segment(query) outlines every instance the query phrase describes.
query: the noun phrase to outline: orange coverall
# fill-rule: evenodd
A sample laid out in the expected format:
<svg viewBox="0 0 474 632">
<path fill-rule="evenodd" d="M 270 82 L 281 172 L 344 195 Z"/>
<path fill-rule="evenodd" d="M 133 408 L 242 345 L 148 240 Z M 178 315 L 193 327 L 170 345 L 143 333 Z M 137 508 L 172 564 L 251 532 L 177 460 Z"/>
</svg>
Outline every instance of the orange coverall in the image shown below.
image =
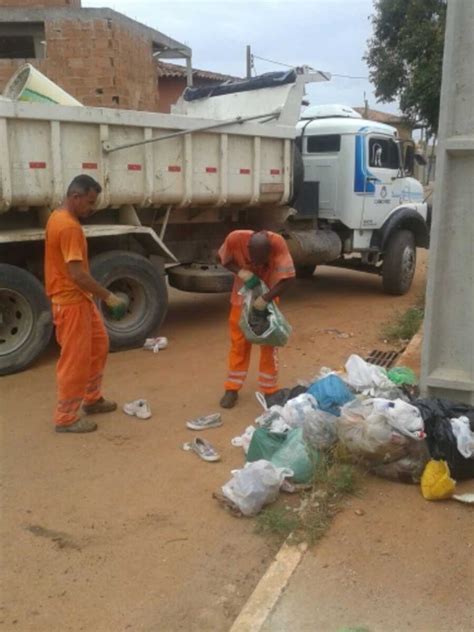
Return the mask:
<svg viewBox="0 0 474 632">
<path fill-rule="evenodd" d="M 267 232 L 271 245 L 271 253 L 269 263 L 264 266 L 252 266 L 248 249 L 249 238 L 254 234 L 252 230 L 238 230 L 229 234 L 219 251 L 219 256 L 223 266 L 233 261 L 240 268 L 250 270 L 266 283 L 271 290 L 280 280 L 295 277 L 295 271 L 293 262 L 284 238 L 275 233 Z M 237 391 L 241 389 L 246 378 L 250 361 L 252 345 L 246 339 L 239 326 L 242 308 L 243 298 L 238 293 L 244 283 L 236 276 L 231 297 L 231 308 L 229 321 L 231 344 L 228 374 L 224 389 Z M 260 391 L 266 394 L 270 394 L 278 390 L 278 348 L 260 345 L 260 359 L 258 385 Z"/>
<path fill-rule="evenodd" d="M 57 381 L 58 395 L 54 421 L 58 425 L 69 425 L 78 420 L 81 403 L 92 404 L 101 398 L 101 388 L 103 372 L 109 348 L 108 336 L 100 314 L 90 295 L 79 288 L 68 274 L 67 262 L 80 261 L 85 271 L 89 271 L 87 243 L 80 222 L 66 210 L 58 209 L 51 214 L 46 227 L 45 268 L 46 291 L 52 302 L 54 323 L 56 328 L 56 338 L 62 350 L 57 365 Z"/>
</svg>

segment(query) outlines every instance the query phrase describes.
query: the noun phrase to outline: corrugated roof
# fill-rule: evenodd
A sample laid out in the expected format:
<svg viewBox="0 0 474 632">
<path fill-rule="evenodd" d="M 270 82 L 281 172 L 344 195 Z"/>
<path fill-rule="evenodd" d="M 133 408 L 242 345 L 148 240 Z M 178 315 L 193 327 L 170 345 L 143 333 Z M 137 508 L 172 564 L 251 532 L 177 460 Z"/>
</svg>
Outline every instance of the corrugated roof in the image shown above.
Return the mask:
<svg viewBox="0 0 474 632">
<path fill-rule="evenodd" d="M 158 77 L 179 78 L 186 78 L 186 67 L 176 64 L 158 61 L 157 63 L 158 73 Z M 206 79 L 211 81 L 222 82 L 231 80 L 234 81 L 241 79 L 239 77 L 193 68 L 193 77 L 201 79 Z"/>
</svg>

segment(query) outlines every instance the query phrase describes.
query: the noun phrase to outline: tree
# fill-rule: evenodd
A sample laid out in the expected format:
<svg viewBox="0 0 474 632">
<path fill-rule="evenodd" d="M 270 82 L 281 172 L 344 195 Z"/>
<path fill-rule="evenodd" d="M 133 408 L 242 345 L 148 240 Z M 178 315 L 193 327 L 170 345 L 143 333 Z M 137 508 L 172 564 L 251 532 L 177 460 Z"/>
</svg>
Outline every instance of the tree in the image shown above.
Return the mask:
<svg viewBox="0 0 474 632">
<path fill-rule="evenodd" d="M 374 6 L 375 12 L 371 18 L 373 26 L 373 37 L 368 42 L 368 50 L 364 58 L 367 62 L 370 69 L 370 79 L 376 88 L 376 96 L 379 101 L 386 102 L 398 99 L 401 111 L 409 120 L 420 122 L 426 125 L 429 133 L 436 133 L 438 125 L 445 24 L 446 20 L 446 0 L 375 0 Z"/>
</svg>

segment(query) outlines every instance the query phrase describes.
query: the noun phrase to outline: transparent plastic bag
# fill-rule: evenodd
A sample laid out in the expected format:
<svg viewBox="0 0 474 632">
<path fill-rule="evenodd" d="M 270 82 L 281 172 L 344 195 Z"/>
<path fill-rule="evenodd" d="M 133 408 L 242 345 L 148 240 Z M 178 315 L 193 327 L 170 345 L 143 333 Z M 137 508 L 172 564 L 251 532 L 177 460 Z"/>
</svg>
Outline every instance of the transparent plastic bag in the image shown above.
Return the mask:
<svg viewBox="0 0 474 632">
<path fill-rule="evenodd" d="M 317 450 L 321 450 L 328 449 L 337 442 L 337 417 L 329 413 L 323 411 L 319 409 L 315 409 L 308 414 L 303 424 L 303 437 L 310 448 Z"/>
<path fill-rule="evenodd" d="M 386 371 L 382 368 L 368 363 L 356 354 L 352 354 L 348 359 L 345 365 L 347 375 L 346 382 L 356 391 L 372 397 L 383 397 L 394 392 L 396 397 L 397 390 L 394 384 L 388 377 Z"/>
<path fill-rule="evenodd" d="M 375 412 L 379 413 L 385 416 L 391 427 L 398 431 L 402 434 L 415 440 L 423 440 L 426 436 L 424 430 L 424 423 L 420 411 L 414 406 L 400 399 L 393 400 L 393 401 L 381 398 L 371 400 Z"/>
<path fill-rule="evenodd" d="M 232 471 L 232 477 L 226 484 L 222 486 L 222 494 L 237 506 L 244 515 L 249 516 L 256 515 L 267 504 L 274 502 L 278 497 L 281 484 L 285 478 L 293 475 L 292 471 L 286 468 L 277 467 L 268 461 L 264 460 L 260 460 L 252 463 L 247 463 L 245 467 L 241 469 Z"/>
<path fill-rule="evenodd" d="M 457 418 L 453 418 L 450 420 L 453 432 L 456 438 L 457 448 L 460 453 L 466 458 L 474 458 L 474 434 L 470 429 L 470 422 L 468 418 L 464 416 Z"/>
<path fill-rule="evenodd" d="M 260 281 L 260 287 L 250 290 L 244 287 L 240 291 L 244 299 L 241 319 L 240 320 L 240 327 L 247 341 L 253 344 L 264 345 L 275 347 L 281 347 L 286 345 L 292 332 L 292 328 L 278 307 L 273 301 L 267 304 L 268 327 L 264 333 L 257 335 L 250 326 L 249 321 L 253 302 L 257 296 L 261 295 L 268 291 L 267 285 Z"/>
</svg>

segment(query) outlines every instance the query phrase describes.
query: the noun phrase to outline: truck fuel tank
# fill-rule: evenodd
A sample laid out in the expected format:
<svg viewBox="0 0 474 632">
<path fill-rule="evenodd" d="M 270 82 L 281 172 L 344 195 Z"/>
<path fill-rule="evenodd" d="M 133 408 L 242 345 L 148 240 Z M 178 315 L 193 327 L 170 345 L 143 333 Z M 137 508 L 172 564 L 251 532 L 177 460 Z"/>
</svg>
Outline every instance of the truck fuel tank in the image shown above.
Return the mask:
<svg viewBox="0 0 474 632">
<path fill-rule="evenodd" d="M 331 230 L 323 230 L 315 229 L 304 231 L 290 231 L 284 235 L 287 240 L 287 244 L 295 264 L 295 266 L 314 266 L 330 262 L 340 257 L 342 250 L 342 243 L 338 234 Z"/>
</svg>

